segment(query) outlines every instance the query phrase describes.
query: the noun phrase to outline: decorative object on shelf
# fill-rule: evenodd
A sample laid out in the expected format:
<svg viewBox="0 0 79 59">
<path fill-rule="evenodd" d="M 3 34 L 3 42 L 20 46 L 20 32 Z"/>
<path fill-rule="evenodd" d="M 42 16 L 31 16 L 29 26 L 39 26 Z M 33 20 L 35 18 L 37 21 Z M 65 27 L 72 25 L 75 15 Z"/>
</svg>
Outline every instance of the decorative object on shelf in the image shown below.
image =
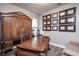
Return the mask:
<svg viewBox="0 0 79 59">
<path fill-rule="evenodd" d="M 51 29 L 50 25 L 49 27 L 48 25 L 47 30 L 49 30 L 50 32 Z"/>
<path fill-rule="evenodd" d="M 66 24 L 66 19 L 64 18 L 59 18 L 59 24 Z"/>
<path fill-rule="evenodd" d="M 67 27 L 67 31 L 71 32 L 75 32 L 76 30 L 75 31 L 76 26 L 74 25 L 67 25 L 69 26 L 65 26 Z"/>
<path fill-rule="evenodd" d="M 46 19 L 46 16 L 44 16 L 43 19 Z"/>
<path fill-rule="evenodd" d="M 52 14 L 52 19 L 53 17 L 52 24 L 52 31 L 58 31 L 58 12 L 56 12 Z"/>
<path fill-rule="evenodd" d="M 65 11 L 60 11 L 59 13 L 59 17 L 67 16 L 66 15 L 66 11 L 64 10 Z"/>
<path fill-rule="evenodd" d="M 66 27 L 62 25 L 60 26 L 59 27 L 59 31 L 66 31 Z"/>
<path fill-rule="evenodd" d="M 50 20 L 51 18 L 51 14 L 50 14 L 43 16 L 43 20 Z"/>
<path fill-rule="evenodd" d="M 53 18 L 58 18 L 58 13 L 57 12 L 52 14 Z"/>
<path fill-rule="evenodd" d="M 74 8 L 67 9 L 59 12 L 59 31 L 62 31 L 65 32 L 63 31 L 68 32 L 75 32 L 76 30 L 76 7 L 72 7 Z"/>
<path fill-rule="evenodd" d="M 58 30 L 58 26 L 52 26 L 52 31 L 57 31 Z"/>
<path fill-rule="evenodd" d="M 46 25 L 47 23 L 47 21 L 43 21 L 43 25 Z"/>
<path fill-rule="evenodd" d="M 51 14 L 49 14 L 44 16 L 43 17 L 43 31 L 51 31 Z"/>
<path fill-rule="evenodd" d="M 73 17 L 61 18 L 59 18 L 59 24 L 72 24 L 76 23 L 76 17 L 74 15 Z"/>
<path fill-rule="evenodd" d="M 75 32 L 76 30 L 75 31 L 76 25 L 62 25 L 60 26 L 59 27 L 59 31 L 70 32 Z"/>
<path fill-rule="evenodd" d="M 72 7 L 74 8 L 67 9 L 59 12 L 59 17 L 64 17 L 69 16 L 76 15 L 76 7 Z"/>
<path fill-rule="evenodd" d="M 76 23 L 76 17 L 74 16 L 72 17 L 68 17 L 67 20 L 67 24 L 73 23 L 71 24 Z"/>
<path fill-rule="evenodd" d="M 51 14 L 49 14 L 48 16 L 47 14 L 47 19 L 51 19 Z"/>
<path fill-rule="evenodd" d="M 53 21 L 52 19 L 52 24 L 55 25 L 59 24 L 58 23 L 58 19 L 54 19 Z"/>
<path fill-rule="evenodd" d="M 51 31 L 51 26 L 43 26 L 43 31 Z"/>
<path fill-rule="evenodd" d="M 71 15 L 75 15 L 76 13 L 76 7 L 72 8 L 66 10 L 68 16 Z"/>
<path fill-rule="evenodd" d="M 46 30 L 48 28 L 44 26 L 43 29 L 44 30 Z"/>
<path fill-rule="evenodd" d="M 51 20 L 46 20 L 48 21 L 43 21 L 43 25 L 51 25 Z"/>
<path fill-rule="evenodd" d="M 47 20 L 47 25 L 51 25 L 51 20 L 49 20 L 48 22 Z"/>
</svg>

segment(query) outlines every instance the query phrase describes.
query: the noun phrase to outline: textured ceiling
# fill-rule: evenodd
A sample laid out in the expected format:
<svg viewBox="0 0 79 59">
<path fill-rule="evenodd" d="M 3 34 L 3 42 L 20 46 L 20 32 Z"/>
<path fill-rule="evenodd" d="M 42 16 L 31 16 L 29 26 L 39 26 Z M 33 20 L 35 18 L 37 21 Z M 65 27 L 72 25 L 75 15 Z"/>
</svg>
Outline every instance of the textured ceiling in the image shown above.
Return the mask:
<svg viewBox="0 0 79 59">
<path fill-rule="evenodd" d="M 11 3 L 11 4 L 16 6 L 30 11 L 39 15 L 40 15 L 46 12 L 47 11 L 51 10 L 58 7 L 65 5 L 67 3 Z"/>
</svg>

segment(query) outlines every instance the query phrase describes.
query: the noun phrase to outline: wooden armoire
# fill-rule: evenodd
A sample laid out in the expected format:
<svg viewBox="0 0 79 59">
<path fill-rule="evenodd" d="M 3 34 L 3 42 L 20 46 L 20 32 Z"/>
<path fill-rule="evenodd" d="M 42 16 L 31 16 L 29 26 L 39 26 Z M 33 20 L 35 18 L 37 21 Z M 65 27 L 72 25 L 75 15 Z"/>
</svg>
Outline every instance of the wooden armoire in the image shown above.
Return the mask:
<svg viewBox="0 0 79 59">
<path fill-rule="evenodd" d="M 3 22 L 2 23 L 3 25 L 0 29 L 2 28 L 2 30 L 1 34 L 4 34 L 2 35 L 3 37 L 1 40 L 5 43 L 2 45 L 4 45 L 2 49 L 2 51 L 3 53 L 8 50 L 13 48 L 13 46 L 21 42 L 21 39 L 20 39 L 22 35 L 24 35 L 25 32 L 29 37 L 30 40 L 32 37 L 32 19 L 20 12 L 12 12 L 10 13 L 1 13 L 0 17 Z"/>
<path fill-rule="evenodd" d="M 3 41 L 2 42 L 3 36 L 3 29 L 2 31 L 3 27 L 3 21 L 1 17 L 1 12 L 0 15 L 0 55 L 2 55 L 2 51 Z"/>
</svg>

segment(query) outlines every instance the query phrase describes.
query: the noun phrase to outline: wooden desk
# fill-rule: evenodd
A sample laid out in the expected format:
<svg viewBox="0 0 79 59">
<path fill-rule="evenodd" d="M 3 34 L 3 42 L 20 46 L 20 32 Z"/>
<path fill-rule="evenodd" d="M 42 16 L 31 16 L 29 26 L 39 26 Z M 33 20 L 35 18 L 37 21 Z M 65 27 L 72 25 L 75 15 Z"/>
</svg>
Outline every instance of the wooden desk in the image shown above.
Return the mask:
<svg viewBox="0 0 79 59">
<path fill-rule="evenodd" d="M 47 55 L 48 45 L 48 39 L 41 37 L 37 38 L 34 38 L 36 39 L 29 40 L 18 45 L 17 44 L 17 48 L 16 55 L 20 54 L 19 55 L 21 54 L 22 56 L 22 54 L 25 55 L 41 55 L 41 53 L 45 53 L 45 55 Z M 35 41 L 33 40 L 37 39 L 37 41 L 38 42 L 34 43 Z M 22 53 L 20 53 L 20 52 L 21 52 Z"/>
</svg>

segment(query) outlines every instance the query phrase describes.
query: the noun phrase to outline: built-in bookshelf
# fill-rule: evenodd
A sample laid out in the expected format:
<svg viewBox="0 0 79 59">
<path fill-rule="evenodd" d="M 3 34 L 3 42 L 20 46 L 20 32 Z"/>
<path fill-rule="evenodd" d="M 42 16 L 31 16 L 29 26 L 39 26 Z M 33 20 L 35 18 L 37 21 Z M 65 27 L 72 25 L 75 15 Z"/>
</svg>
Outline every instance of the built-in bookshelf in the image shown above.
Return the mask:
<svg viewBox="0 0 79 59">
<path fill-rule="evenodd" d="M 43 17 L 43 31 L 51 31 L 51 14 L 49 14 L 44 16 Z"/>
<path fill-rule="evenodd" d="M 59 12 L 59 31 L 68 32 L 75 32 L 76 30 L 76 7 L 72 7 L 74 8 L 70 8 Z"/>
<path fill-rule="evenodd" d="M 57 12 L 46 15 L 43 16 L 43 31 L 53 31 L 66 32 L 76 32 L 76 7 L 72 7 L 74 8 L 71 8 L 59 11 L 60 12 Z"/>
</svg>

